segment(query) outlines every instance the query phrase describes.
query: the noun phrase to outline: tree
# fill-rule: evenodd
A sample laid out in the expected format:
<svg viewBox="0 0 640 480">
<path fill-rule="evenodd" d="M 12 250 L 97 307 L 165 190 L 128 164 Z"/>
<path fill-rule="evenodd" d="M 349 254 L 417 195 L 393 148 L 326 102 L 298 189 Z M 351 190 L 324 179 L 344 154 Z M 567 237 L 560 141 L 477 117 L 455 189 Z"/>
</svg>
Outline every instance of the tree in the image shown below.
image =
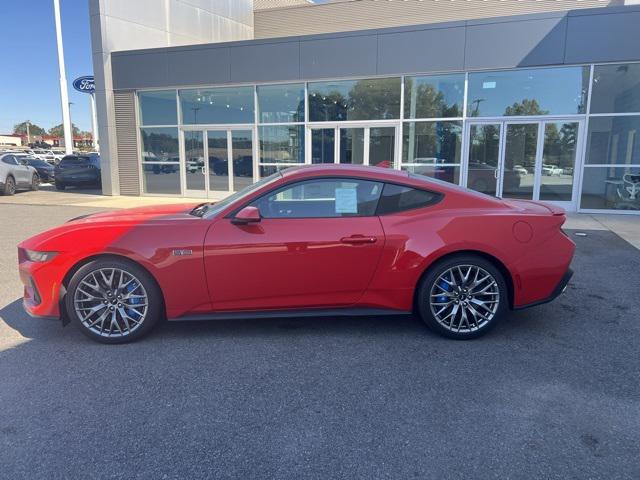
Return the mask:
<svg viewBox="0 0 640 480">
<path fill-rule="evenodd" d="M 46 134 L 45 129 L 33 123 L 28 120 L 24 121 L 24 122 L 14 125 L 14 133 L 16 134 L 27 135 L 27 124 L 29 124 L 29 133 L 31 136 L 38 135 L 40 136 Z"/>
<path fill-rule="evenodd" d="M 536 99 L 524 99 L 520 102 L 516 102 L 506 108 L 504 115 L 507 116 L 536 115 L 544 115 L 550 112 L 541 109 Z"/>
<path fill-rule="evenodd" d="M 63 124 L 60 124 L 53 127 L 48 130 L 49 135 L 60 137 L 64 137 L 64 129 Z M 74 137 L 79 135 L 80 131 L 80 129 L 74 125 L 72 125 L 72 134 Z"/>
</svg>

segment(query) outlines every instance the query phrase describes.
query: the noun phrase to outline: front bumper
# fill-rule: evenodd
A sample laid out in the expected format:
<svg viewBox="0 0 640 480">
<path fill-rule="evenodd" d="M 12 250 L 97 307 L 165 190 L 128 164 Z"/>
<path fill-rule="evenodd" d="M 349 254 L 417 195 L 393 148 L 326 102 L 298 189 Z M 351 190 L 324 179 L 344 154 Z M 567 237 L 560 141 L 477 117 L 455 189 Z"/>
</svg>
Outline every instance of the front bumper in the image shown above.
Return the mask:
<svg viewBox="0 0 640 480">
<path fill-rule="evenodd" d="M 514 307 L 514 310 L 519 310 L 524 309 L 543 304 L 548 303 L 554 300 L 563 293 L 566 289 L 568 284 L 574 273 L 572 269 L 569 267 L 557 285 L 552 292 L 547 298 L 531 303 L 524 305 Z"/>
<path fill-rule="evenodd" d="M 33 262 L 22 259 L 19 265 L 19 273 L 21 281 L 23 285 L 23 308 L 30 316 L 40 318 L 60 318 L 61 310 L 59 306 L 62 282 L 59 272 L 55 265 L 55 259 L 50 262 Z"/>
</svg>

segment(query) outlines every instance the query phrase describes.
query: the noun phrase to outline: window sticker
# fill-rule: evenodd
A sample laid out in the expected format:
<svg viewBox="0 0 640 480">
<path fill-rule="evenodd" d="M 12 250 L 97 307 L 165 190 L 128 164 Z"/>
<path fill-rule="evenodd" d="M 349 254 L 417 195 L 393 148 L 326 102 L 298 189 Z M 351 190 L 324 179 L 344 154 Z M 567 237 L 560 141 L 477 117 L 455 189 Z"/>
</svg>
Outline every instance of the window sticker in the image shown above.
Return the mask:
<svg viewBox="0 0 640 480">
<path fill-rule="evenodd" d="M 355 188 L 335 188 L 335 213 L 346 213 L 357 214 L 357 192 Z"/>
</svg>

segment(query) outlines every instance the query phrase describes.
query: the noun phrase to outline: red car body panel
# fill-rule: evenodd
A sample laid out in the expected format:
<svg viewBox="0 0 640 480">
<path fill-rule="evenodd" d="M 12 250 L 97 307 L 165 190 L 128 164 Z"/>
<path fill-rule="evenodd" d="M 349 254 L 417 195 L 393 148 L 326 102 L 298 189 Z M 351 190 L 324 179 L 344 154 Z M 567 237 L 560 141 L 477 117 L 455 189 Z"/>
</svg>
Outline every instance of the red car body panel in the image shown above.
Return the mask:
<svg viewBox="0 0 640 480">
<path fill-rule="evenodd" d="M 26 240 L 20 244 L 20 276 L 25 286 L 24 307 L 33 316 L 60 317 L 59 299 L 65 292 L 63 285 L 78 264 L 98 255 L 118 255 L 139 263 L 155 278 L 163 294 L 167 317 L 173 319 L 216 312 L 366 307 L 408 312 L 413 310 L 414 293 L 421 277 L 431 264 L 447 254 L 464 251 L 480 252 L 499 264 L 512 288 L 511 306 L 517 308 L 544 301 L 551 296 L 569 268 L 575 246 L 560 228 L 565 219 L 563 209 L 537 202 L 500 200 L 439 182 L 431 182 L 412 177 L 403 172 L 369 167 L 318 166 L 283 171 L 281 176 L 225 208 L 212 218 L 201 218 L 189 214 L 195 205 L 177 205 L 141 208 L 97 214 L 75 220 Z M 288 183 L 323 176 L 356 177 L 432 190 L 442 194 L 442 200 L 433 206 L 380 216 L 296 219 L 263 219 L 259 223 L 244 225 L 232 224 L 231 214 L 264 193 Z M 43 263 L 28 261 L 23 249 L 58 252 L 54 259 Z M 40 298 L 35 300 L 34 284 Z"/>
</svg>

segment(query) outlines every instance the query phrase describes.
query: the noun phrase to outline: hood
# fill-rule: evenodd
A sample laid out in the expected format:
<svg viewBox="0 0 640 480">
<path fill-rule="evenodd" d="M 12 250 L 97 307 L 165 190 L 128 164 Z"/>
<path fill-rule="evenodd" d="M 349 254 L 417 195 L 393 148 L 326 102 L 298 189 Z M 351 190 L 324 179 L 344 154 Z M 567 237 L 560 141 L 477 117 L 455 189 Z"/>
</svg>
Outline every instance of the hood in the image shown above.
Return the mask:
<svg viewBox="0 0 640 480">
<path fill-rule="evenodd" d="M 85 223 L 99 223 L 139 221 L 148 220 L 160 217 L 166 217 L 188 215 L 190 211 L 199 204 L 181 204 L 159 205 L 150 206 L 116 210 L 92 214 L 73 218 L 68 222 Z"/>
<path fill-rule="evenodd" d="M 126 231 L 144 224 L 159 222 L 190 221 L 202 221 L 199 217 L 193 216 L 188 213 L 198 204 L 175 204 L 127 209 L 98 213 L 74 218 L 59 226 L 36 235 L 22 242 L 18 247 L 39 250 L 65 250 L 69 244 L 68 237 L 87 230 L 94 231 L 102 238 L 116 238 Z"/>
</svg>

